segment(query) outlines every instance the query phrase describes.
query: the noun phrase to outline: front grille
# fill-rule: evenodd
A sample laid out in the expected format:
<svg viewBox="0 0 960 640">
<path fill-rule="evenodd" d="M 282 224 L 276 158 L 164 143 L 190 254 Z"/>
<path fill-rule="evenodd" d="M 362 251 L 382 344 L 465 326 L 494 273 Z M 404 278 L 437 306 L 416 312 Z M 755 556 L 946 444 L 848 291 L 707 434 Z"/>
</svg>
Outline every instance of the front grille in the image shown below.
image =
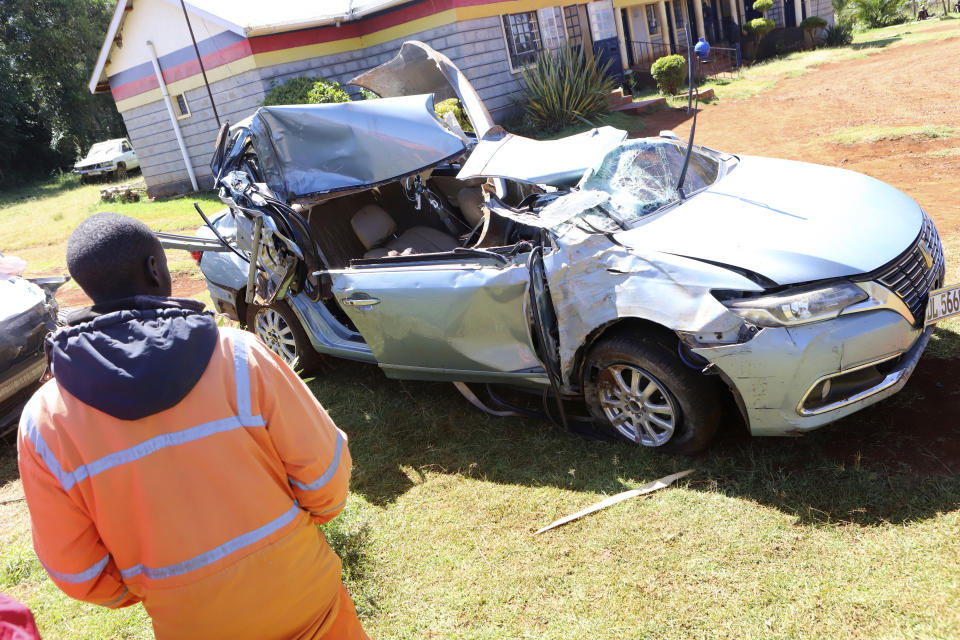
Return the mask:
<svg viewBox="0 0 960 640">
<path fill-rule="evenodd" d="M 880 272 L 877 281 L 896 293 L 910 309 L 918 326 L 923 324 L 929 291 L 941 285 L 944 273 L 944 256 L 938 233 L 931 218 L 924 213 L 923 227 L 917 240 L 908 250 Z M 924 250 L 932 261 L 931 267 L 927 268 L 927 259 L 924 255 Z"/>
</svg>

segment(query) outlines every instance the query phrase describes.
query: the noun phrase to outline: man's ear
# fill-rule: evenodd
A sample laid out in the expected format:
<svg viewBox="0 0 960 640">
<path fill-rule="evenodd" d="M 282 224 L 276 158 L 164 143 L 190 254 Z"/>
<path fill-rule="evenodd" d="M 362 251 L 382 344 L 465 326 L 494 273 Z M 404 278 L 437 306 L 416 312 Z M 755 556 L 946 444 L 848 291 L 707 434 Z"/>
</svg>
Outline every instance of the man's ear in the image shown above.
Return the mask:
<svg viewBox="0 0 960 640">
<path fill-rule="evenodd" d="M 149 286 L 154 289 L 162 289 L 166 281 L 163 275 L 161 266 L 155 255 L 151 255 L 146 258 L 145 271 L 145 275 Z"/>
</svg>

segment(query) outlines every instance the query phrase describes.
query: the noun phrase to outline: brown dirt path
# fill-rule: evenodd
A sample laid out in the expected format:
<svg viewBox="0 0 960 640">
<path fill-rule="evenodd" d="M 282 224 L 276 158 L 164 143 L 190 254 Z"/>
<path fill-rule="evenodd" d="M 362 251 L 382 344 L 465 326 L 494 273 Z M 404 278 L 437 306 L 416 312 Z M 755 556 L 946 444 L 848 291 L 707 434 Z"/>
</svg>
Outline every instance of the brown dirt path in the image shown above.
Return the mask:
<svg viewBox="0 0 960 640">
<path fill-rule="evenodd" d="M 745 100 L 727 100 L 704 106 L 698 116 L 696 140 L 706 146 L 732 153 L 780 157 L 842 167 L 869 175 L 891 184 L 914 198 L 935 220 L 943 236 L 960 234 L 960 153 L 938 157 L 933 153 L 958 149 L 960 137 L 915 140 L 911 137 L 845 146 L 831 140 L 838 130 L 867 125 L 887 127 L 902 126 L 941 125 L 960 129 L 960 74 L 954 62 L 960 57 L 960 37 L 932 42 L 889 48 L 861 58 L 818 66 L 803 76 L 781 80 L 775 88 Z M 672 129 L 684 140 L 689 133 L 689 118 L 682 109 L 669 109 L 650 115 L 642 135 L 655 135 L 661 129 Z"/>
</svg>

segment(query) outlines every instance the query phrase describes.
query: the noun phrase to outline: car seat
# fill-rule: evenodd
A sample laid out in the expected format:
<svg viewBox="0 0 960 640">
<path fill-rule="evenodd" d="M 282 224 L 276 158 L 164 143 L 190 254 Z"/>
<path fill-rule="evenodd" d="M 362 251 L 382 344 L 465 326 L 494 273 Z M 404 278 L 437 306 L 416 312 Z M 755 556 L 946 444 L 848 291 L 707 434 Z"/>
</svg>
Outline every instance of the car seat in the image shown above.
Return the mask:
<svg viewBox="0 0 960 640">
<path fill-rule="evenodd" d="M 457 239 L 439 230 L 425 226 L 415 226 L 397 235 L 397 225 L 390 215 L 377 204 L 372 203 L 364 206 L 351 217 L 351 225 L 356 235 L 367 250 L 363 257 L 367 259 L 382 258 L 390 255 L 428 253 L 450 251 L 459 246 Z"/>
</svg>

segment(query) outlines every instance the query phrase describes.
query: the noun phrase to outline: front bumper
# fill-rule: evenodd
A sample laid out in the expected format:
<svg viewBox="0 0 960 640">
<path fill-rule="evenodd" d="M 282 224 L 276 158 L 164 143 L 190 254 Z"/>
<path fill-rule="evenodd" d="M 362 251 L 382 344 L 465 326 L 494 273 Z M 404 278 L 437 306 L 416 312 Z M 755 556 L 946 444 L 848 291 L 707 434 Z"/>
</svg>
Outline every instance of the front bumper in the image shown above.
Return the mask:
<svg viewBox="0 0 960 640">
<path fill-rule="evenodd" d="M 853 413 L 894 394 L 905 385 L 929 339 L 932 329 L 923 330 L 913 326 L 900 314 L 887 308 L 841 316 L 832 320 L 791 328 L 765 328 L 747 343 L 693 350 L 713 364 L 740 396 L 752 435 L 793 435 L 812 430 Z M 832 384 L 824 387 L 828 379 Z"/>
<path fill-rule="evenodd" d="M 73 173 L 80 175 L 84 175 L 99 176 L 113 173 L 116 169 L 116 165 L 111 167 L 80 168 L 74 168 Z"/>
</svg>

